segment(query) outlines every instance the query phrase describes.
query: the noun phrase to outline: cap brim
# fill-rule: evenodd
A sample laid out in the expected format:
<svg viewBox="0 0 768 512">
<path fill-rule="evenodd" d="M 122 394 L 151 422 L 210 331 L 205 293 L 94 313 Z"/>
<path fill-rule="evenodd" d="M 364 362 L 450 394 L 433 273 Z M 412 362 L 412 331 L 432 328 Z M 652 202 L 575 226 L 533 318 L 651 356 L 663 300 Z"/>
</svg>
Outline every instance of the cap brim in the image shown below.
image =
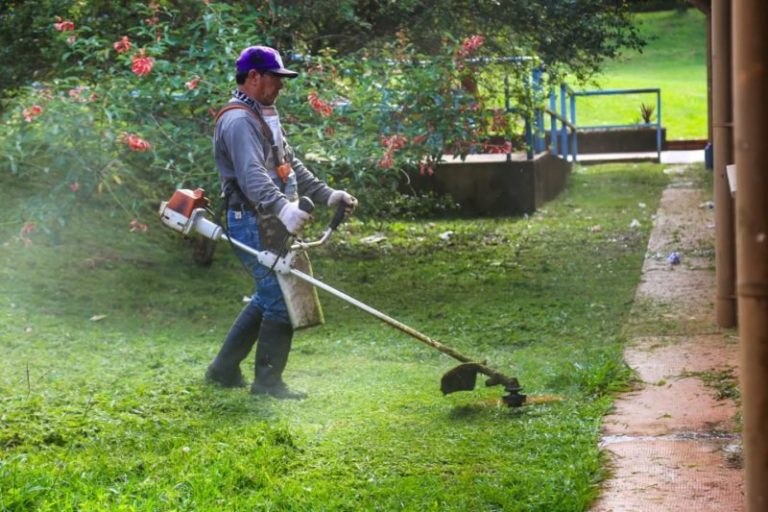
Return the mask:
<svg viewBox="0 0 768 512">
<path fill-rule="evenodd" d="M 284 68 L 278 68 L 280 69 L 275 69 L 269 70 L 269 72 L 282 77 L 290 78 L 294 78 L 298 76 L 298 73 Z"/>
</svg>

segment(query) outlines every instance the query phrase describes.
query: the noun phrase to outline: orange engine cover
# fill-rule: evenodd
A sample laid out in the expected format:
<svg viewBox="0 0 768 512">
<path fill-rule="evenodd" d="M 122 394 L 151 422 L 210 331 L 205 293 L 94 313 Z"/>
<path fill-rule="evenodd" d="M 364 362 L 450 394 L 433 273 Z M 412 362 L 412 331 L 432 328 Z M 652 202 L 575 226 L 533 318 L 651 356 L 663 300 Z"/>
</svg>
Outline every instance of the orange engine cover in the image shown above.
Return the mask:
<svg viewBox="0 0 768 512">
<path fill-rule="evenodd" d="M 199 208 L 204 208 L 208 206 L 209 201 L 205 196 L 205 190 L 198 188 L 193 191 L 188 189 L 177 189 L 167 203 L 167 207 L 187 217 L 191 217 L 193 210 Z"/>
</svg>

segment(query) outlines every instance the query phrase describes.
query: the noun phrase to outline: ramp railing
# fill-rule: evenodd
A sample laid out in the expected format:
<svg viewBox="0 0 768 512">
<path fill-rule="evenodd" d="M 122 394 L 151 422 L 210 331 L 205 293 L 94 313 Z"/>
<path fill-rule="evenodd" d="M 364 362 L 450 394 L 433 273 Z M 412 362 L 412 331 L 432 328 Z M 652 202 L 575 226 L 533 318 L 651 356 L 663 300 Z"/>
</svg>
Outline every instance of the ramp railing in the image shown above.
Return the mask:
<svg viewBox="0 0 768 512">
<path fill-rule="evenodd" d="M 570 97 L 570 123 L 576 126 L 577 97 L 608 96 L 638 94 L 654 94 L 656 98 L 656 122 L 647 122 L 624 124 L 614 124 L 579 126 L 578 130 L 573 130 L 573 144 L 574 160 L 578 151 L 578 132 L 584 132 L 604 130 L 651 127 L 656 129 L 656 145 L 657 159 L 661 161 L 662 139 L 662 115 L 661 92 L 660 88 L 649 88 L 579 91 L 573 91 L 566 86 L 561 86 L 561 95 L 562 110 L 565 111 L 566 96 Z M 561 140 L 566 141 L 564 131 L 561 135 Z M 556 135 L 553 129 L 552 136 Z"/>
</svg>

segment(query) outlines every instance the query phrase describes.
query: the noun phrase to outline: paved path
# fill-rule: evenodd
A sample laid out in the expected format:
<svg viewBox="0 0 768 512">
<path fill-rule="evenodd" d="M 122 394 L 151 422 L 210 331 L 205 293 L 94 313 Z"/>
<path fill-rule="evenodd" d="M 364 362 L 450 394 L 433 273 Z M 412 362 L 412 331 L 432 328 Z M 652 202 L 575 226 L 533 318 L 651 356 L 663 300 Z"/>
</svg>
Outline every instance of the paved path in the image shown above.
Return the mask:
<svg viewBox="0 0 768 512">
<path fill-rule="evenodd" d="M 588 164 L 612 162 L 641 161 L 656 161 L 659 154 L 655 152 L 595 154 L 579 154 L 578 159 L 580 164 Z M 671 151 L 662 151 L 661 156 L 661 163 L 668 164 L 680 164 L 704 162 L 704 150 L 675 150 Z M 449 155 L 443 155 L 443 163 L 481 162 L 485 163 L 494 162 L 503 162 L 507 160 L 507 154 L 469 154 L 463 159 Z M 509 159 L 516 162 L 528 160 L 525 152 L 517 152 L 509 155 Z"/>
<path fill-rule="evenodd" d="M 611 162 L 644 161 L 657 161 L 658 153 L 654 152 L 624 153 L 596 154 L 579 154 L 578 159 L 579 163 L 587 165 L 591 164 Z M 706 153 L 702 150 L 670 150 L 661 152 L 661 163 L 666 164 L 686 164 L 700 162 L 704 162 Z"/>
<path fill-rule="evenodd" d="M 707 203 L 712 194 L 695 188 L 679 174 L 664 192 L 651 237 L 631 319 L 625 330 L 629 340 L 625 355 L 628 364 L 636 371 L 639 382 L 634 390 L 617 399 L 613 413 L 605 418 L 602 445 L 608 456 L 611 477 L 604 483 L 601 495 L 592 508 L 592 512 L 737 512 L 745 510 L 742 491 L 741 444 L 736 425 L 738 409 L 732 399 L 719 397 L 713 384 L 733 382 L 738 374 L 738 340 L 734 332 L 722 332 L 714 323 L 715 276 L 713 268 L 714 212 Z M 672 266 L 666 258 L 673 251 L 679 252 L 681 263 Z"/>
</svg>

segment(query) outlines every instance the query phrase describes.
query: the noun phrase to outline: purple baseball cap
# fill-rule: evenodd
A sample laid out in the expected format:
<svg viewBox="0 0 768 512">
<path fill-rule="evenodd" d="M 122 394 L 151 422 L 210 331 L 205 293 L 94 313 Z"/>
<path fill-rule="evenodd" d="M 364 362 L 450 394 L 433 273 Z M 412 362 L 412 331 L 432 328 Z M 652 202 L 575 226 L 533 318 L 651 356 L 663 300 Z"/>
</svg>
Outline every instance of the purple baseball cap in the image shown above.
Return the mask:
<svg viewBox="0 0 768 512">
<path fill-rule="evenodd" d="M 237 72 L 240 73 L 246 72 L 252 69 L 259 71 L 263 71 L 272 73 L 282 77 L 293 78 L 297 77 L 299 73 L 284 68 L 283 62 L 278 51 L 270 47 L 264 46 L 253 46 L 247 48 L 242 51 L 236 62 Z"/>
</svg>

